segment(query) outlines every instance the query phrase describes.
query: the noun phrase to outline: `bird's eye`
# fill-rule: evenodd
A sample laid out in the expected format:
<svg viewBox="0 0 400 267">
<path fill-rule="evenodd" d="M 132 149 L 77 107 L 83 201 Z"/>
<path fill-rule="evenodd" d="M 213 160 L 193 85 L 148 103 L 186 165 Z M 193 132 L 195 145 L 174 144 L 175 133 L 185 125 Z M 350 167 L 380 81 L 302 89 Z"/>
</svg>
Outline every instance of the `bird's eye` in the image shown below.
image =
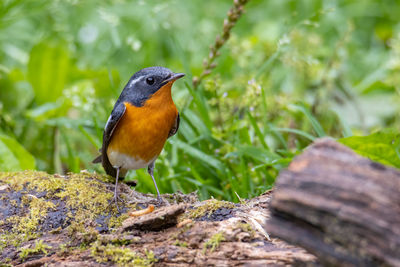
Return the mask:
<svg viewBox="0 0 400 267">
<path fill-rule="evenodd" d="M 146 79 L 146 83 L 149 85 L 153 85 L 155 81 L 153 77 L 149 77 L 147 78 Z"/>
</svg>

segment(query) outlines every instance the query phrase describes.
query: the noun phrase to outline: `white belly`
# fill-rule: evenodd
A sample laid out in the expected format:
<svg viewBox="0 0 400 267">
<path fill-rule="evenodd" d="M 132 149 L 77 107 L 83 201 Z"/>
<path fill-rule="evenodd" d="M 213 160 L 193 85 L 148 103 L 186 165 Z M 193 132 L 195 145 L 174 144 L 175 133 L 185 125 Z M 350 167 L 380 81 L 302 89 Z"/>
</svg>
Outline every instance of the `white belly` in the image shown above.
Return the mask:
<svg viewBox="0 0 400 267">
<path fill-rule="evenodd" d="M 129 155 L 117 152 L 117 151 L 110 150 L 107 154 L 110 162 L 113 166 L 115 168 L 116 168 L 120 167 L 121 169 L 130 170 L 134 170 L 142 168 L 146 168 L 150 163 L 156 159 L 156 157 L 147 162 L 139 158 L 129 156 Z"/>
</svg>

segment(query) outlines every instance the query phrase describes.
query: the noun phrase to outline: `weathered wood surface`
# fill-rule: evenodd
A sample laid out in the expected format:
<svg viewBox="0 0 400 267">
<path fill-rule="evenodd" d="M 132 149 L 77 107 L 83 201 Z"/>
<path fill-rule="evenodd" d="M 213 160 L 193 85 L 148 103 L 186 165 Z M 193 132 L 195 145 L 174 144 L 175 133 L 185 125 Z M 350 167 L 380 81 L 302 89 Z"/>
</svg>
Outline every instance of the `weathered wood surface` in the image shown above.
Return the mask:
<svg viewBox="0 0 400 267">
<path fill-rule="evenodd" d="M 356 266 L 400 266 L 400 172 L 357 155 L 350 149 L 330 139 L 321 139 L 311 146 L 301 155 L 295 158 L 286 171 L 282 172 L 277 180 L 271 203 L 271 217 L 266 226 L 266 230 L 272 235 L 280 238 L 293 244 L 301 246 L 318 257 L 319 261 L 325 265 Z"/>
</svg>

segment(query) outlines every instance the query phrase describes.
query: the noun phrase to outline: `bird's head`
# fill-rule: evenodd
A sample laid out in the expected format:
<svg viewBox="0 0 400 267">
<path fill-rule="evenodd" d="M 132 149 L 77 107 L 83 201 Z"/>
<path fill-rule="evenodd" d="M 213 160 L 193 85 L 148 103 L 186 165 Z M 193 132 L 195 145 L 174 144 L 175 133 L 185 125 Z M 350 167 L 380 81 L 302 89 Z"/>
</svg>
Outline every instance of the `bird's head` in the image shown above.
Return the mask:
<svg viewBox="0 0 400 267">
<path fill-rule="evenodd" d="M 186 75 L 182 73 L 175 73 L 167 68 L 161 67 L 149 67 L 141 70 L 135 73 L 130 79 L 124 89 L 121 95 L 124 99 L 124 101 L 128 100 L 128 101 L 136 106 L 142 106 L 147 99 L 148 99 L 155 93 L 164 86 L 170 83 L 171 84 L 178 79 Z"/>
</svg>

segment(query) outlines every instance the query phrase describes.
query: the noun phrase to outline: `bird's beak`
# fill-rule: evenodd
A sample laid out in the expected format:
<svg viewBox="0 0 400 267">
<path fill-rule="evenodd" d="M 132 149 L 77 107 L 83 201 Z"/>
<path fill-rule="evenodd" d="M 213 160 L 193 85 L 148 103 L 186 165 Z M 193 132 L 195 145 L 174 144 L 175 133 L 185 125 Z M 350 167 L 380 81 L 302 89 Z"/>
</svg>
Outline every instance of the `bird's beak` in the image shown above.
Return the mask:
<svg viewBox="0 0 400 267">
<path fill-rule="evenodd" d="M 170 76 L 172 77 L 170 77 L 163 82 L 166 82 L 167 83 L 171 81 L 174 81 L 181 78 L 185 76 L 185 74 L 183 73 L 175 73 Z"/>
</svg>

